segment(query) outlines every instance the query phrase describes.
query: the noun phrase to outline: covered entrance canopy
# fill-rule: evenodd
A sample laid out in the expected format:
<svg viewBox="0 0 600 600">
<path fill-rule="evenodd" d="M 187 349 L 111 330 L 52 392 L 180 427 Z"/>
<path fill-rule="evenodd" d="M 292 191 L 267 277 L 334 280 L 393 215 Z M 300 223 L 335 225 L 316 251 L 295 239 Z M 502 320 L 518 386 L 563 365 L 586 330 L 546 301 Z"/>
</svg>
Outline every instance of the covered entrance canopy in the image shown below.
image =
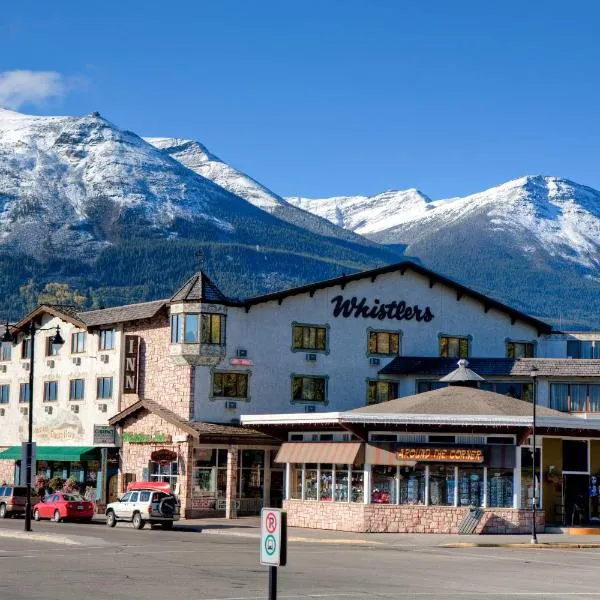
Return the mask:
<svg viewBox="0 0 600 600">
<path fill-rule="evenodd" d="M 56 461 L 77 462 L 100 460 L 100 449 L 96 447 L 78 446 L 36 446 L 36 460 L 43 460 Z M 21 460 L 21 446 L 13 446 L 0 453 L 0 460 Z"/>
</svg>

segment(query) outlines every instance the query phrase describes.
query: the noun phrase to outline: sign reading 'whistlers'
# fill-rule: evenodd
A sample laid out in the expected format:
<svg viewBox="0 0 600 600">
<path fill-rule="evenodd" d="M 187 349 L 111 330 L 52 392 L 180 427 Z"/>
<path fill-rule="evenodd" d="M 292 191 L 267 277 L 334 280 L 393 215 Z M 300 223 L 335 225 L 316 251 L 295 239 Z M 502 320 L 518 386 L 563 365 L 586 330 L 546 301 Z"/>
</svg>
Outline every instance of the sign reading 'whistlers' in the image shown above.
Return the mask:
<svg viewBox="0 0 600 600">
<path fill-rule="evenodd" d="M 433 320 L 434 316 L 429 306 L 422 309 L 417 305 L 409 306 L 404 300 L 398 301 L 393 301 L 387 304 L 381 303 L 379 299 L 374 299 L 372 305 L 367 305 L 367 299 L 363 298 L 359 301 L 357 297 L 353 297 L 349 299 L 345 299 L 341 294 L 332 299 L 332 304 L 334 304 L 333 315 L 335 317 L 341 316 L 348 319 L 350 316 L 383 320 L 387 319 L 406 320 L 410 320 L 414 319 L 417 321 L 429 322 Z"/>
<path fill-rule="evenodd" d="M 401 448 L 396 450 L 396 455 L 399 460 L 449 462 L 463 462 L 480 463 L 484 461 L 483 451 L 481 449 L 469 448 L 436 448 L 430 447 L 428 448 Z"/>
</svg>

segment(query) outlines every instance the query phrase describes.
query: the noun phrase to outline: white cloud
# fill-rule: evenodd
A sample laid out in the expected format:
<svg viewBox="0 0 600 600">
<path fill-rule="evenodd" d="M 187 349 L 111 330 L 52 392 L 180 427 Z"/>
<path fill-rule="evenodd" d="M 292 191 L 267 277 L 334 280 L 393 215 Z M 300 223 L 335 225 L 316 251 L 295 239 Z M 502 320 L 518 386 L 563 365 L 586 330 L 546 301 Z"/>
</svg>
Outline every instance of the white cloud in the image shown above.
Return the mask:
<svg viewBox="0 0 600 600">
<path fill-rule="evenodd" d="M 55 71 L 12 70 L 0 72 L 0 106 L 11 109 L 18 109 L 25 104 L 32 104 L 39 105 L 50 99 L 60 99 L 76 85 L 76 79 L 67 77 Z"/>
</svg>

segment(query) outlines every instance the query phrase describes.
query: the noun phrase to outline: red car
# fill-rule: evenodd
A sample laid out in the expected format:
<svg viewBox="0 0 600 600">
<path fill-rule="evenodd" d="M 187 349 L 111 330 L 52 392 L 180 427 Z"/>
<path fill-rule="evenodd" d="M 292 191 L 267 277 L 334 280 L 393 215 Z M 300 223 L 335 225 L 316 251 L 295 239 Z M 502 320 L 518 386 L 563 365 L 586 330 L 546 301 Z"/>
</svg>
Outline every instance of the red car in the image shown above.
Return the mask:
<svg viewBox="0 0 600 600">
<path fill-rule="evenodd" d="M 94 504 L 86 500 L 80 495 L 72 493 L 55 493 L 46 497 L 43 502 L 38 502 L 33 509 L 33 518 L 37 521 L 44 518 L 51 519 L 56 522 L 68 519 L 91 522 L 94 514 Z"/>
</svg>

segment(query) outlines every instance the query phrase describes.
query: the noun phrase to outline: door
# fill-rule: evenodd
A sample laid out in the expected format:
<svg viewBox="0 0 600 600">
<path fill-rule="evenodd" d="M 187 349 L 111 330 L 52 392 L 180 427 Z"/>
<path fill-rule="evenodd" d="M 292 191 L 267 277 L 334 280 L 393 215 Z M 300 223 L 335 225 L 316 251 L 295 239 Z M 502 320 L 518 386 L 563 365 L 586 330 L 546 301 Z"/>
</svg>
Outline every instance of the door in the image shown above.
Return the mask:
<svg viewBox="0 0 600 600">
<path fill-rule="evenodd" d="M 139 496 L 139 492 L 131 492 L 128 501 L 124 505 L 124 518 L 131 519 L 134 511 L 137 507 L 138 500 Z"/>
<path fill-rule="evenodd" d="M 117 518 L 125 518 L 127 514 L 127 510 L 129 499 L 131 495 L 131 492 L 126 492 L 119 501 L 115 504 L 114 509 Z"/>
<path fill-rule="evenodd" d="M 566 526 L 582 525 L 588 522 L 589 502 L 588 486 L 590 477 L 586 474 L 565 474 L 563 477 L 563 503 L 565 507 L 565 516 Z"/>
</svg>

